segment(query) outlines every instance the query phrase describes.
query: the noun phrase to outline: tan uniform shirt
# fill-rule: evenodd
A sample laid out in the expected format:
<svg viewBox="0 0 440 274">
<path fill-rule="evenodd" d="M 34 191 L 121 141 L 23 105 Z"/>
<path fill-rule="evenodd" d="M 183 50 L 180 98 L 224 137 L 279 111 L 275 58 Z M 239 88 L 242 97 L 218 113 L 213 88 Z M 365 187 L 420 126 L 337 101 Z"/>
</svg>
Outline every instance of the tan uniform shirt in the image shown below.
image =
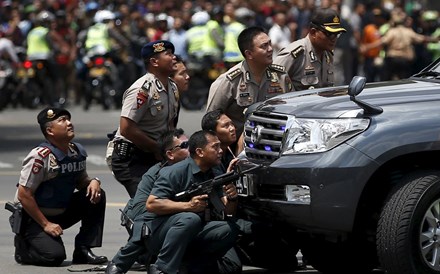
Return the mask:
<svg viewBox="0 0 440 274">
<path fill-rule="evenodd" d="M 289 45 L 280 51 L 274 59 L 273 63 L 279 65 L 284 66 L 293 83 L 294 89 L 297 90 L 303 90 L 311 88 L 317 88 L 321 87 L 334 86 L 334 78 L 333 55 L 331 52 L 325 51 L 321 59 L 319 59 L 308 36 L 306 37 L 289 44 Z"/>
<path fill-rule="evenodd" d="M 135 122 L 141 130 L 151 138 L 157 140 L 162 133 L 175 128 L 174 121 L 178 114 L 178 103 L 179 98 L 177 86 L 170 78 L 168 81 L 168 90 L 165 90 L 164 85 L 152 73 L 147 73 L 136 81 L 124 92 L 123 99 L 123 104 L 121 112 L 121 117 L 125 117 Z M 122 139 L 128 141 L 125 137 L 120 134 L 120 129 L 119 127 L 115 137 L 116 140 Z"/>
<path fill-rule="evenodd" d="M 382 38 L 382 42 L 388 46 L 386 53 L 386 57 L 402 58 L 410 60 L 414 59 L 415 55 L 413 47 L 413 43 L 420 43 L 424 42 L 425 38 L 424 36 L 416 33 L 411 29 L 401 25 L 389 29 Z"/>
<path fill-rule="evenodd" d="M 253 104 L 283 93 L 293 91 L 290 79 L 282 66 L 274 65 L 269 66 L 260 84 L 256 83 L 253 76 L 250 71 L 246 61 L 242 61 L 223 74 L 218 77 L 211 86 L 209 91 L 209 95 L 207 103 L 207 112 L 218 109 L 222 109 L 225 113 L 234 123 L 236 127 L 238 136 L 242 133 L 244 124 L 244 112 L 246 108 Z"/>
</svg>

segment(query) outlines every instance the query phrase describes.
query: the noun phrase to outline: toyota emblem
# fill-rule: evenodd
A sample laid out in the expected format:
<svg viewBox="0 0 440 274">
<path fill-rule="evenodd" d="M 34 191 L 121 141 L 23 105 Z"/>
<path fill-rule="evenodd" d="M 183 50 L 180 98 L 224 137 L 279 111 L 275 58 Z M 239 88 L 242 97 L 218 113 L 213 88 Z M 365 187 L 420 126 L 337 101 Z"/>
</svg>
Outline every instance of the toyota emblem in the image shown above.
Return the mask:
<svg viewBox="0 0 440 274">
<path fill-rule="evenodd" d="M 255 144 L 258 144 L 260 141 L 262 137 L 261 130 L 265 128 L 264 127 L 260 125 L 258 125 L 252 130 L 251 135 L 251 142 Z"/>
</svg>

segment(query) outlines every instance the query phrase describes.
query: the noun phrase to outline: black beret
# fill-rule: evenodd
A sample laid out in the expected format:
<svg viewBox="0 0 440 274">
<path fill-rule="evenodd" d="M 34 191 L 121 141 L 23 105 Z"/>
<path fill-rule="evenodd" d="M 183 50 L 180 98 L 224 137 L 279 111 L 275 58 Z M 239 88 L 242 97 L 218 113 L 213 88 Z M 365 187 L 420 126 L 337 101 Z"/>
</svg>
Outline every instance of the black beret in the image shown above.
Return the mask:
<svg viewBox="0 0 440 274">
<path fill-rule="evenodd" d="M 334 33 L 342 32 L 346 32 L 345 28 L 342 27 L 340 18 L 338 14 L 334 9 L 328 8 L 318 8 L 312 16 L 311 20 L 311 24 L 314 25 L 324 28 L 326 31 Z"/>
<path fill-rule="evenodd" d="M 44 109 L 38 114 L 37 119 L 37 120 L 40 125 L 44 125 L 46 123 L 54 120 L 63 115 L 67 115 L 69 118 L 70 120 L 71 116 L 70 112 L 65 109 L 61 108 L 49 107 L 47 107 Z"/>
<path fill-rule="evenodd" d="M 143 59 L 146 59 L 157 53 L 158 53 L 168 50 L 166 49 L 171 49 L 173 54 L 175 50 L 175 49 L 174 45 L 170 42 L 166 40 L 157 40 L 157 41 L 146 43 L 148 44 L 144 45 L 141 51 L 141 55 Z"/>
</svg>

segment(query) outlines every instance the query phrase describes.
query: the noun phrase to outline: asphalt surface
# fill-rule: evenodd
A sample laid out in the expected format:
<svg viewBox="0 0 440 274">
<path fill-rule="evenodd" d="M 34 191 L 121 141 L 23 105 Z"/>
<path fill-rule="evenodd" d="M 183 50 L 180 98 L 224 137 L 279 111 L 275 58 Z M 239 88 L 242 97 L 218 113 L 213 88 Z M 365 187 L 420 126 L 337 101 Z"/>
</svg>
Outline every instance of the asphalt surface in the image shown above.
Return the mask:
<svg viewBox="0 0 440 274">
<path fill-rule="evenodd" d="M 104 158 L 107 141 L 106 134 L 117 127 L 119 119 L 119 110 L 103 111 L 99 106 L 92 106 L 90 110 L 86 112 L 79 106 L 66 107 L 72 114 L 72 121 L 75 127 L 76 136 L 74 140 L 84 145 L 89 155 L 87 165 L 89 175 L 99 177 L 107 194 L 107 204 L 103 246 L 92 251 L 99 255 L 104 255 L 111 259 L 121 246 L 125 245 L 128 237 L 127 233 L 120 223 L 120 216 L 119 209 L 123 208 L 128 199 L 128 195 L 125 190 L 114 178 L 106 165 Z M 39 110 L 32 110 L 7 108 L 0 113 L 0 206 L 4 207 L 4 203 L 13 199 L 21 167 L 21 162 L 30 150 L 44 139 L 36 122 L 36 116 Z M 94 267 L 86 265 L 71 265 L 74 238 L 79 228 L 78 224 L 65 231 L 62 237 L 66 247 L 67 260 L 59 267 L 42 267 L 18 265 L 14 260 L 13 234 L 10 229 L 8 221 L 10 214 L 7 210 L 0 210 L 0 273 L 10 273 L 19 274 L 23 273 L 48 274 L 69 273 L 73 270 L 82 270 Z M 188 111 L 182 110 L 179 121 L 179 127 L 183 128 L 188 135 L 200 129 L 200 121 L 204 111 Z M 267 270 L 245 266 L 243 273 L 269 273 Z M 294 273 L 319 273 L 310 267 L 306 270 Z M 133 269 L 127 273 L 145 273 L 145 269 Z M 88 273 L 105 273 L 101 270 Z"/>
</svg>

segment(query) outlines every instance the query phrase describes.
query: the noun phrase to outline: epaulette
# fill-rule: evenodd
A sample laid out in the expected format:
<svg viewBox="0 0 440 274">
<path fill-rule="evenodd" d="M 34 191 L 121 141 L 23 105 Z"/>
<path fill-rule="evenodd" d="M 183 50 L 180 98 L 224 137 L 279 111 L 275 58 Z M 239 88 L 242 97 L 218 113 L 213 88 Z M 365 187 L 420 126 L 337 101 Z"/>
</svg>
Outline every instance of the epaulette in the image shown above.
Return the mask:
<svg viewBox="0 0 440 274">
<path fill-rule="evenodd" d="M 147 80 L 146 80 L 141 87 L 141 91 L 145 92 L 143 93 L 147 95 L 148 95 L 150 91 L 152 83 L 151 81 Z"/>
<path fill-rule="evenodd" d="M 41 147 L 38 149 L 38 153 L 42 158 L 46 158 L 49 155 L 51 151 L 50 148 L 46 147 Z"/>
<path fill-rule="evenodd" d="M 298 47 L 291 51 L 291 56 L 292 54 L 293 58 L 297 58 L 302 54 L 304 53 L 304 46 L 298 46 Z"/>
<path fill-rule="evenodd" d="M 233 71 L 229 73 L 228 73 L 226 77 L 231 81 L 243 73 L 242 72 L 240 69 L 237 69 Z"/>
<path fill-rule="evenodd" d="M 285 71 L 285 67 L 281 65 L 275 64 L 271 64 L 269 67 L 270 69 L 280 72 L 284 73 Z"/>
</svg>

